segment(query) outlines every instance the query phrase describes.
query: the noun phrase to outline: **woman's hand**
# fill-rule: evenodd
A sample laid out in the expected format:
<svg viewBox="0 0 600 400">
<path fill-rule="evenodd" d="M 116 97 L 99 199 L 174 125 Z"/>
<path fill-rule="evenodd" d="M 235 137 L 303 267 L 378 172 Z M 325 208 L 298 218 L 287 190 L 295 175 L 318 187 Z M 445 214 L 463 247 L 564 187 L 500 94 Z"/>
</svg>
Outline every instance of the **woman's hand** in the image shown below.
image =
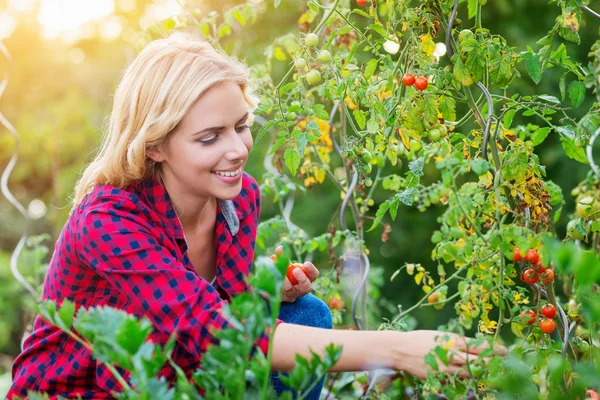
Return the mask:
<svg viewBox="0 0 600 400">
<path fill-rule="evenodd" d="M 405 332 L 395 340 L 396 344 L 391 346 L 390 350 L 396 353 L 397 364 L 394 369 L 403 370 L 421 379 L 426 379 L 427 371 L 431 371 L 431 367 L 425 363 L 425 355 L 438 346 L 444 346 L 449 349 L 448 360 L 448 366 L 438 360 L 439 371 L 451 374 L 457 374 L 461 377 L 469 377 L 469 373 L 466 367 L 467 361 L 475 360 L 481 352 L 490 347 L 486 344 L 476 347 L 469 342 L 473 339 L 450 333 L 431 330 L 416 330 L 418 331 Z M 496 355 L 507 355 L 507 349 L 503 346 L 497 344 L 494 349 Z M 483 358 L 484 362 L 488 362 L 488 358 Z"/>
<path fill-rule="evenodd" d="M 287 276 L 284 279 L 283 285 L 282 302 L 295 302 L 296 299 L 305 295 L 312 291 L 312 283 L 319 275 L 318 269 L 310 262 L 305 262 L 302 264 L 296 264 L 300 268 L 294 268 L 292 272 L 297 281 L 297 285 L 292 283 Z M 277 246 L 274 253 L 274 257 L 283 254 L 283 246 Z"/>
</svg>

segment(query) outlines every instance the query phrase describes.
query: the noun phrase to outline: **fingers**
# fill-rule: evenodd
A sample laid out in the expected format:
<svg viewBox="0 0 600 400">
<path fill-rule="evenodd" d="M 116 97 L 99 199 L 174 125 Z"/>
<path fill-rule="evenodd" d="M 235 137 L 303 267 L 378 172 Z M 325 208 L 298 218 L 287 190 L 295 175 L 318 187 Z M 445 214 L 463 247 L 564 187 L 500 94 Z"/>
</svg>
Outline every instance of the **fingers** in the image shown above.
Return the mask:
<svg viewBox="0 0 600 400">
<path fill-rule="evenodd" d="M 453 334 L 449 338 L 454 342 L 455 346 L 454 347 L 466 353 L 474 355 L 478 355 L 485 350 L 490 349 L 489 343 L 485 342 L 477 343 L 476 339 L 471 338 Z M 508 351 L 506 347 L 499 344 L 495 343 L 493 349 L 495 355 L 504 356 L 508 355 Z"/>
<path fill-rule="evenodd" d="M 309 293 L 312 289 L 312 285 L 311 281 L 306 275 L 301 268 L 294 268 L 293 273 L 296 278 L 298 282 L 297 286 L 299 291 L 304 294 Z"/>
<path fill-rule="evenodd" d="M 286 292 L 290 291 L 293 289 L 293 285 L 287 277 L 286 275 L 284 278 L 283 286 L 283 290 Z"/>
<path fill-rule="evenodd" d="M 283 255 L 283 247 L 284 246 L 280 245 L 276 247 L 274 251 L 274 254 L 277 256 Z"/>
<path fill-rule="evenodd" d="M 305 273 L 308 277 L 311 282 L 315 280 L 320 275 L 319 270 L 315 267 L 313 263 L 307 261 L 303 263 L 301 267 L 304 271 Z"/>
</svg>

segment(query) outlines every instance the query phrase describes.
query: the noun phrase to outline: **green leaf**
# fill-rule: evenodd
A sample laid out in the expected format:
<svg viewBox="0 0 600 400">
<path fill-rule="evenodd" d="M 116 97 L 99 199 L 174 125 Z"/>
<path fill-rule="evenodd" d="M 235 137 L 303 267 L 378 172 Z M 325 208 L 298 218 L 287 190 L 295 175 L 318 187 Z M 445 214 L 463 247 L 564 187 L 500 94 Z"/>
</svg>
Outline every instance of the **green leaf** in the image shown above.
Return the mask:
<svg viewBox="0 0 600 400">
<path fill-rule="evenodd" d="M 468 18 L 471 19 L 475 17 L 478 3 L 479 0 L 468 0 Z"/>
<path fill-rule="evenodd" d="M 423 175 L 424 160 L 424 157 L 419 157 L 419 158 L 409 163 L 409 170 L 417 177 L 419 177 Z"/>
<path fill-rule="evenodd" d="M 60 308 L 57 313 L 58 319 L 61 323 L 59 327 L 65 330 L 70 330 L 75 312 L 75 304 L 67 299 L 68 300 L 64 300 Z"/>
<path fill-rule="evenodd" d="M 314 104 L 313 106 L 313 110 L 317 118 L 327 121 L 329 120 L 329 113 L 325 110 L 325 106 L 322 104 Z"/>
<path fill-rule="evenodd" d="M 478 159 L 470 161 L 471 169 L 479 176 L 486 174 L 490 169 L 490 165 L 488 161 Z"/>
<path fill-rule="evenodd" d="M 274 4 L 274 8 L 276 8 L 280 5 L 281 1 L 282 0 L 275 0 Z"/>
<path fill-rule="evenodd" d="M 365 68 L 364 76 L 366 80 L 370 79 L 376 70 L 378 65 L 378 59 L 372 58 L 367 64 Z"/>
<path fill-rule="evenodd" d="M 570 139 L 566 138 L 561 138 L 562 145 L 565 152 L 567 156 L 575 160 L 584 164 L 588 164 L 589 163 L 584 150 L 581 148 L 577 147 L 574 141 Z"/>
<path fill-rule="evenodd" d="M 284 95 L 286 93 L 290 90 L 298 86 L 300 82 L 294 81 L 285 85 L 279 89 L 279 93 L 280 95 Z"/>
<path fill-rule="evenodd" d="M 473 84 L 473 77 L 467 66 L 461 61 L 460 57 L 456 57 L 456 61 L 453 70 L 454 75 L 460 83 L 464 86 L 469 86 Z"/>
<path fill-rule="evenodd" d="M 373 223 L 367 232 L 369 232 L 376 228 L 378 226 L 392 204 L 389 198 L 388 200 L 382 203 L 379 207 L 376 213 L 375 219 Z"/>
<path fill-rule="evenodd" d="M 550 133 L 551 129 L 548 127 L 538 128 L 534 133 L 533 131 L 532 137 L 533 145 L 536 146 L 542 143 L 548 135 Z"/>
<path fill-rule="evenodd" d="M 541 79 L 542 71 L 539 54 L 534 54 L 526 61 L 526 68 L 528 73 L 534 82 L 537 84 L 539 83 Z"/>
<path fill-rule="evenodd" d="M 262 138 L 276 122 L 275 120 L 269 120 L 261 127 L 256 135 L 255 142 L 259 142 Z"/>
<path fill-rule="evenodd" d="M 300 155 L 298 151 L 294 149 L 289 148 L 285 150 L 284 155 L 284 161 L 286 165 L 289 169 L 291 173 L 295 176 L 297 173 L 298 168 L 300 164 Z"/>
<path fill-rule="evenodd" d="M 366 120 L 366 113 L 363 111 L 359 109 L 354 109 L 353 114 L 360 129 L 362 130 L 365 128 Z"/>
<path fill-rule="evenodd" d="M 564 101 L 566 94 L 566 76 L 568 72 L 565 72 L 561 77 L 559 81 L 559 88 L 561 95 L 561 99 Z"/>
<path fill-rule="evenodd" d="M 440 95 L 438 99 L 438 106 L 444 120 L 449 121 L 456 121 L 456 115 L 455 106 L 456 102 L 454 98 L 447 96 Z"/>
<path fill-rule="evenodd" d="M 512 109 L 508 111 L 507 111 L 503 118 L 503 122 L 504 128 L 509 129 L 510 129 L 514 117 L 517 111 L 518 110 Z"/>
<path fill-rule="evenodd" d="M 584 100 L 585 94 L 585 84 L 581 81 L 572 81 L 569 85 L 568 89 L 569 97 L 571 101 L 573 108 L 578 108 Z"/>
</svg>

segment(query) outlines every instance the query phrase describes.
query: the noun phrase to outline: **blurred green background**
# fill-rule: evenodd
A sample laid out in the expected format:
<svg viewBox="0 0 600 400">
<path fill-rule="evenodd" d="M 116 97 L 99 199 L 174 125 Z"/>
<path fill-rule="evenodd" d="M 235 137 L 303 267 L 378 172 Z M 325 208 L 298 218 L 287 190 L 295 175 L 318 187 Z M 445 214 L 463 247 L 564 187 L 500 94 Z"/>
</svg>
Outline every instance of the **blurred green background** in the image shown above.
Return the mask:
<svg viewBox="0 0 600 400">
<path fill-rule="evenodd" d="M 91 159 L 101 140 L 103 122 L 110 110 L 111 97 L 120 73 L 135 56 L 140 46 L 140 34 L 151 25 L 167 17 L 182 13 L 182 3 L 187 10 L 196 9 L 199 17 L 224 10 L 243 1 L 206 0 L 202 1 L 144 0 L 0 0 L 0 39 L 13 59 L 0 58 L 0 79 L 10 73 L 8 87 L 0 99 L 0 112 L 17 128 L 21 143 L 18 163 L 8 182 L 11 191 L 33 216 L 30 235 L 47 234 L 42 243 L 50 250 L 24 254 L 19 265 L 22 273 L 38 287 L 55 241 L 68 215 L 73 187 L 84 167 Z M 381 243 L 380 229 L 366 234 L 372 265 L 379 268 L 381 299 L 378 316 L 391 317 L 395 304 L 411 305 L 422 295 L 414 284 L 401 276 L 390 283 L 390 275 L 406 262 L 418 262 L 431 268 L 431 234 L 437 226 L 436 218 L 443 209 L 439 206 L 422 213 L 413 208 L 401 208 L 387 243 Z M 24 219 L 4 197 L 0 195 L 0 375 L 8 376 L 12 361 L 19 352 L 22 335 L 32 317 L 30 297 L 10 273 L 9 259 L 24 229 Z M 306 1 L 287 0 L 274 10 L 273 1 L 250 0 L 259 11 L 257 21 L 223 40 L 222 46 L 251 65 L 264 62 L 266 48 L 278 37 L 289 33 L 296 35 L 299 30 L 298 18 L 306 9 Z M 498 0 L 484 6 L 483 26 L 502 36 L 519 51 L 524 51 L 549 30 L 560 10 L 546 1 Z M 312 188 L 297 198 L 293 216 L 293 221 L 314 236 L 323 233 L 340 201 L 339 191 L 327 182 Z M 548 139 L 538 150 L 542 163 L 547 166 L 547 177 L 562 187 L 567 203 L 557 229 L 561 235 L 573 202 L 568 192 L 584 177 L 589 167 L 566 158 L 557 137 Z M 587 54 L 592 43 L 597 39 L 599 22 L 585 15 L 581 29 L 582 45 L 567 44 L 571 59 L 587 64 Z M 522 94 L 545 93 L 559 97 L 558 82 L 561 72 L 550 69 L 540 85 L 535 85 L 524 72 L 515 85 Z M 419 327 L 434 328 L 455 313 L 448 305 L 443 311 L 426 309 L 418 313 Z M 260 181 L 264 170 L 262 163 L 269 139 L 265 138 L 255 145 L 247 170 Z M 3 127 L 0 131 L 0 172 L 5 169 L 16 147 L 15 140 Z M 279 212 L 265 197 L 262 219 L 270 218 Z M 594 96 L 587 92 L 586 101 L 580 108 L 581 116 L 591 106 Z M 315 262 L 322 271 L 329 267 L 324 255 L 319 255 Z M 438 179 L 437 172 L 432 168 L 425 174 L 429 183 Z M 279 62 L 273 70 L 283 75 L 287 64 Z M 354 6 L 354 1 L 344 0 L 348 6 Z M 473 25 L 465 19 L 462 27 Z M 376 204 L 386 199 L 382 193 Z"/>
</svg>

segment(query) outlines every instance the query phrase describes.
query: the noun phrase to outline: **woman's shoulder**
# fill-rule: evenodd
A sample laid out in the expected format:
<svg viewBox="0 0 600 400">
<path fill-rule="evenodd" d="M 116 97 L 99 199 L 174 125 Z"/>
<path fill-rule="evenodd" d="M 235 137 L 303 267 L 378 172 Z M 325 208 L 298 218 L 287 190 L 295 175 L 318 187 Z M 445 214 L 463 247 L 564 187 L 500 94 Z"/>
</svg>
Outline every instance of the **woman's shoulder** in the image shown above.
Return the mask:
<svg viewBox="0 0 600 400">
<path fill-rule="evenodd" d="M 253 209 L 256 208 L 260 208 L 261 196 L 260 192 L 260 188 L 256 180 L 248 173 L 244 171 L 242 178 L 242 189 L 237 199 L 237 203 L 249 203 L 246 205 Z"/>
</svg>

